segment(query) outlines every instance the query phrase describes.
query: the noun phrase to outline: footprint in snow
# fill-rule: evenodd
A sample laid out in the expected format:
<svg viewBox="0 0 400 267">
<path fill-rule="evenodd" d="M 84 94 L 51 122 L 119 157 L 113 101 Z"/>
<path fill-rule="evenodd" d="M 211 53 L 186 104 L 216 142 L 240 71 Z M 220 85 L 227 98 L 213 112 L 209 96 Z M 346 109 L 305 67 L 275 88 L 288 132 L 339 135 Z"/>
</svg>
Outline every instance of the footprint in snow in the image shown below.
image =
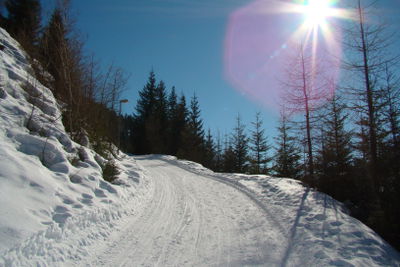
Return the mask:
<svg viewBox="0 0 400 267">
<path fill-rule="evenodd" d="M 96 189 L 94 192 L 95 196 L 101 198 L 105 198 L 107 197 L 104 192 L 104 191 L 100 189 Z"/>
</svg>

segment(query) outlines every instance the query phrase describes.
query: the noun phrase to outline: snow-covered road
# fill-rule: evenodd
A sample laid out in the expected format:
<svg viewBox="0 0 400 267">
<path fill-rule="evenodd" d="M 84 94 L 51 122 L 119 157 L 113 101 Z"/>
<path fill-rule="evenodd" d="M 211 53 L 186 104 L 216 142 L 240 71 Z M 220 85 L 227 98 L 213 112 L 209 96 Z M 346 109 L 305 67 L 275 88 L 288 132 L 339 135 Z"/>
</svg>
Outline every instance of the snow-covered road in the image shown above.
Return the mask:
<svg viewBox="0 0 400 267">
<path fill-rule="evenodd" d="M 161 159 L 143 157 L 137 159 L 138 164 L 148 171 L 148 175 L 154 179 L 154 190 L 152 196 L 147 204 L 138 216 L 132 217 L 129 223 L 117 234 L 111 237 L 110 243 L 90 265 L 97 266 L 101 265 L 112 266 L 230 266 L 257 265 L 272 266 L 279 265 L 283 254 L 282 245 L 283 238 L 263 211 L 247 196 L 233 187 L 193 173 L 168 163 Z"/>
</svg>

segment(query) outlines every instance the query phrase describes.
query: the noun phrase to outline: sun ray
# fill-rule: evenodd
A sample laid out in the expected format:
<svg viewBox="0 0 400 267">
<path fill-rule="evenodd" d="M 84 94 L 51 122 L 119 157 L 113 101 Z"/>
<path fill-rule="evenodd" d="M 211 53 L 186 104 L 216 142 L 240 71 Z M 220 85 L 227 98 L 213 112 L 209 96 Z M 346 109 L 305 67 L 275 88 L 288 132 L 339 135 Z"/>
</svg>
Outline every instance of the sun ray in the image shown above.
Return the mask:
<svg viewBox="0 0 400 267">
<path fill-rule="evenodd" d="M 340 42 L 341 32 L 339 28 L 332 26 L 340 19 L 350 19 L 354 18 L 352 10 L 346 10 L 336 7 L 338 0 L 255 0 L 248 5 L 243 6 L 232 14 L 229 21 L 225 55 L 226 77 L 233 83 L 235 88 L 241 91 L 250 92 L 251 97 L 257 101 L 265 102 L 274 107 L 279 91 L 279 81 L 283 79 L 281 71 L 287 59 L 295 49 L 301 46 L 309 59 L 311 79 L 315 88 L 309 88 L 318 91 L 322 86 L 322 76 L 317 73 L 324 69 L 329 69 L 329 74 L 335 81 L 339 75 L 339 60 L 342 56 L 342 50 Z M 273 90 L 273 96 L 268 95 Z"/>
</svg>

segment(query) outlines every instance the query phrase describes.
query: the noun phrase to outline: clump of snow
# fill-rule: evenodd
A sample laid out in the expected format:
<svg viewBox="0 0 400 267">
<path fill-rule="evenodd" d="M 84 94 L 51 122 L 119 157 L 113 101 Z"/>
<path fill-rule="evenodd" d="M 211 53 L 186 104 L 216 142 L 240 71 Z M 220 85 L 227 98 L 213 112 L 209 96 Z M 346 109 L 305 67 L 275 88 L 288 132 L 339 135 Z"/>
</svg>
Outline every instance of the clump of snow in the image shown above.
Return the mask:
<svg viewBox="0 0 400 267">
<path fill-rule="evenodd" d="M 12 39 L 6 31 L 0 28 L 0 43 L 4 48 L 0 53 L 0 221 L 0 266 L 52 266 L 56 263 L 77 261 L 89 253 L 89 247 L 94 245 L 98 240 L 105 239 L 124 216 L 134 213 L 151 189 L 151 181 L 147 180 L 133 158 L 127 158 L 117 163 L 120 170 L 119 185 L 113 185 L 103 180 L 100 163 L 106 161 L 93 151 L 72 141 L 66 132 L 61 121 L 61 113 L 53 94 L 35 78 L 27 56 L 16 41 Z"/>
</svg>

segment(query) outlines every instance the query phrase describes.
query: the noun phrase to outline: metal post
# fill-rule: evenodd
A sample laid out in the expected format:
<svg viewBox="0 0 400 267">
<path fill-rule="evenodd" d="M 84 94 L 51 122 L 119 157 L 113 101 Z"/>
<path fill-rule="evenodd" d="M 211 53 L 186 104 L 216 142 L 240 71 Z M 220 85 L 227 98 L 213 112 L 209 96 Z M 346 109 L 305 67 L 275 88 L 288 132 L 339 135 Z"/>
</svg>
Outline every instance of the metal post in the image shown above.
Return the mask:
<svg viewBox="0 0 400 267">
<path fill-rule="evenodd" d="M 128 103 L 128 100 L 127 99 L 123 99 L 119 101 L 119 105 L 118 120 L 118 153 L 119 155 L 120 147 L 121 131 L 121 113 L 122 109 L 121 111 L 122 105 L 124 103 Z"/>
</svg>

